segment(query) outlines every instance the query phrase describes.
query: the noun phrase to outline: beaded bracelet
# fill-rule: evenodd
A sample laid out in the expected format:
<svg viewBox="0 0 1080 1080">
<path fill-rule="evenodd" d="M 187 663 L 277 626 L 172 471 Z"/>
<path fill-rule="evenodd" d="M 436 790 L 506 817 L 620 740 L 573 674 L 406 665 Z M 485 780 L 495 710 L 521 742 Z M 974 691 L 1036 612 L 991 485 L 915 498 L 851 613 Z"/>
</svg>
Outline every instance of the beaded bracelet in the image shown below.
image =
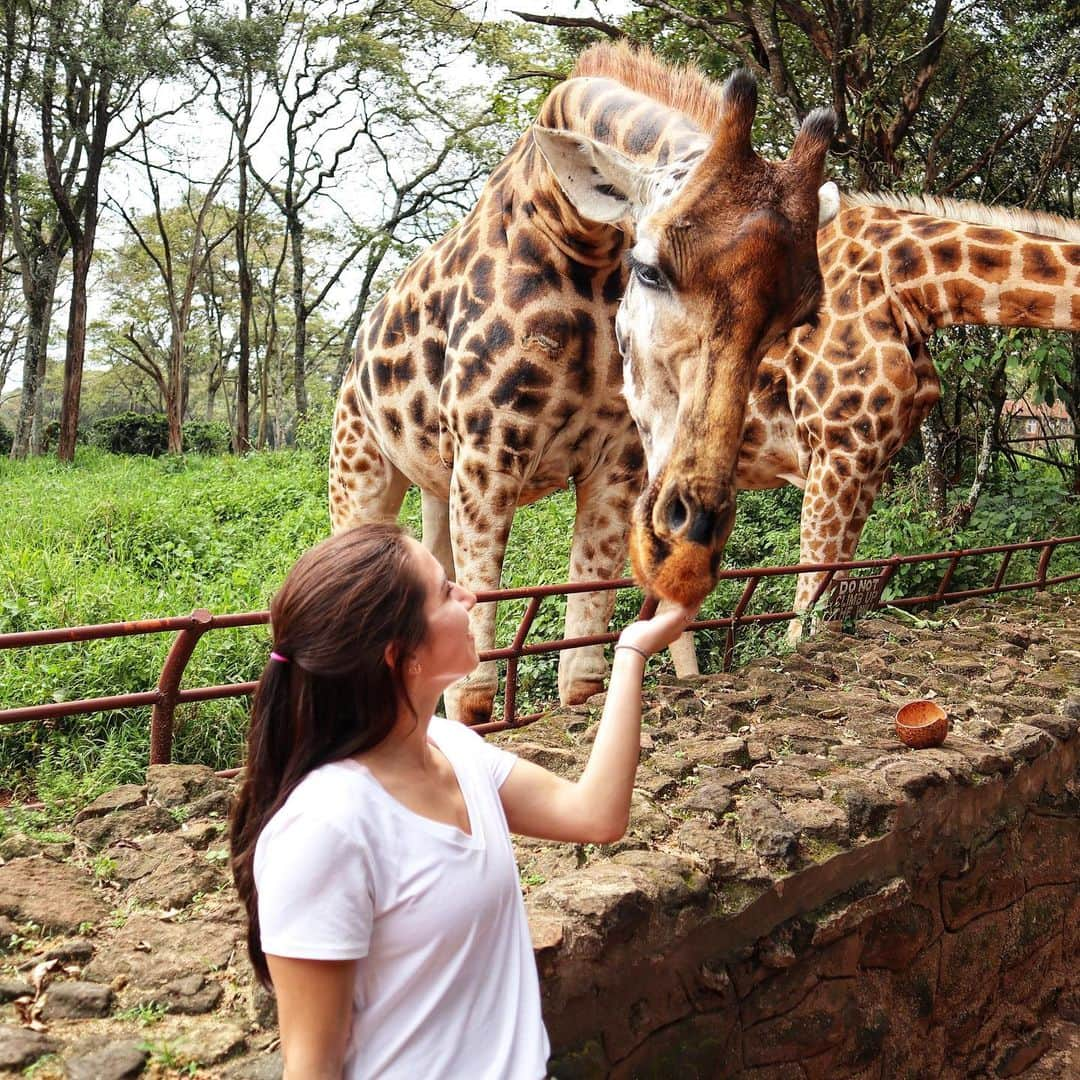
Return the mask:
<svg viewBox="0 0 1080 1080">
<path fill-rule="evenodd" d="M 643 658 L 643 659 L 647 661 L 649 657 L 648 653 L 636 646 L 631 644 L 618 644 L 614 646 L 613 652 L 622 649 L 632 650 Z"/>
</svg>

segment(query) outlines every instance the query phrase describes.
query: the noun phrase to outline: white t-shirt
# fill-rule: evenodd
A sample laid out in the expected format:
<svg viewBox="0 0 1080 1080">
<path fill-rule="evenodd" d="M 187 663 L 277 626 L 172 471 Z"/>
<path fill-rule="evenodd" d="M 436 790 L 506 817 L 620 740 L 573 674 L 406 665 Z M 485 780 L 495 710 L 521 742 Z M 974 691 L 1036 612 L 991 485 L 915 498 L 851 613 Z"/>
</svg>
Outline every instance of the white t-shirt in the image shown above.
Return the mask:
<svg viewBox="0 0 1080 1080">
<path fill-rule="evenodd" d="M 414 813 L 387 793 L 364 765 L 348 759 L 324 765 L 305 777 L 260 834 L 253 862 L 263 951 L 295 959 L 358 959 L 352 1028 L 344 1079 L 397 1078 L 401 1080 L 533 1080 L 545 1076 L 549 1045 L 541 1014 L 539 984 L 509 831 L 498 792 L 517 757 L 493 746 L 463 725 L 434 716 L 428 734 L 453 767 L 468 811 L 471 834 Z"/>
</svg>

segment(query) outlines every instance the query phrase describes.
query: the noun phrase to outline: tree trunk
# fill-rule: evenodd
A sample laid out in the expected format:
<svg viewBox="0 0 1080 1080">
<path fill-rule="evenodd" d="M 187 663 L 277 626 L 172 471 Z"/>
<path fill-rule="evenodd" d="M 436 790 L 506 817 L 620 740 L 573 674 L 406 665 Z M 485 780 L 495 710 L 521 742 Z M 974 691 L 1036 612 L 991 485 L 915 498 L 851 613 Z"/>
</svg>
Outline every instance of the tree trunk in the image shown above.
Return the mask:
<svg viewBox="0 0 1080 1080">
<path fill-rule="evenodd" d="M 292 293 L 295 323 L 295 334 L 293 356 L 294 397 L 296 413 L 293 428 L 307 413 L 308 403 L 305 374 L 306 322 L 307 314 L 304 303 L 303 227 L 298 214 L 294 214 L 289 229 L 293 269 Z"/>
<path fill-rule="evenodd" d="M 73 272 L 68 333 L 65 356 L 64 376 L 57 456 L 60 461 L 70 462 L 74 461 L 79 418 L 87 323 L 87 281 L 94 245 L 96 222 L 91 218 L 79 242 L 72 245 Z"/>
<path fill-rule="evenodd" d="M 931 507 L 939 524 L 944 524 L 947 512 L 946 479 L 943 469 L 941 441 L 938 426 L 939 422 L 936 410 L 931 412 L 920 428 L 926 466 L 928 488 Z"/>
<path fill-rule="evenodd" d="M 249 407 L 250 381 L 250 327 L 252 315 L 253 297 L 252 281 L 247 253 L 246 235 L 248 192 L 247 188 L 248 172 L 248 158 L 246 144 L 241 136 L 239 159 L 239 185 L 236 230 L 236 248 L 239 292 L 238 329 L 239 354 L 238 358 L 234 449 L 238 453 L 243 453 L 251 449 Z"/>
<path fill-rule="evenodd" d="M 29 284 L 29 290 L 23 285 L 28 315 L 27 332 L 23 363 L 23 382 L 19 413 L 10 457 L 14 460 L 24 460 L 28 453 L 40 454 L 41 450 L 40 439 L 41 419 L 38 414 L 42 400 L 52 310 L 61 257 L 59 250 L 46 249 L 23 280 Z M 35 416 L 40 421 L 37 425 L 38 437 L 34 440 Z"/>
<path fill-rule="evenodd" d="M 175 329 L 170 342 L 169 368 L 166 401 L 166 413 L 169 431 L 168 438 L 168 453 L 173 454 L 181 454 L 183 449 L 182 432 L 183 398 L 183 382 L 181 374 L 183 343 L 182 339 Z"/>
</svg>

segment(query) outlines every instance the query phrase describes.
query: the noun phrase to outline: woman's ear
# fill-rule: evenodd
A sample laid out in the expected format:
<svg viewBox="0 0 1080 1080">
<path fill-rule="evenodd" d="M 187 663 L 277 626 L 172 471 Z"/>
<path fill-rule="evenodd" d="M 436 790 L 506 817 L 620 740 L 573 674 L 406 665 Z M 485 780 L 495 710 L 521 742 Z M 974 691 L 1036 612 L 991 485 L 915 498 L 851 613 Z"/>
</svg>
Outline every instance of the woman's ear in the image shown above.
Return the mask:
<svg viewBox="0 0 1080 1080">
<path fill-rule="evenodd" d="M 400 658 L 401 650 L 400 643 L 395 641 L 386 645 L 384 649 L 384 660 L 388 667 L 392 671 L 397 671 Z"/>
</svg>

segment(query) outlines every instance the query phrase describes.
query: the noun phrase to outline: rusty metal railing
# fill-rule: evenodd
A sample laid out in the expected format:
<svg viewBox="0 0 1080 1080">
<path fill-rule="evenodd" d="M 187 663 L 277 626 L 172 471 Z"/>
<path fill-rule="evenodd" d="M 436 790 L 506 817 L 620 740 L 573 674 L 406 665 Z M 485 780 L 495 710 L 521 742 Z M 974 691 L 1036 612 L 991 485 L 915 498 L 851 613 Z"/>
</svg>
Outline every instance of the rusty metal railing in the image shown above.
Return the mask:
<svg viewBox="0 0 1080 1080">
<path fill-rule="evenodd" d="M 1052 555 L 1065 546 L 1080 546 L 1080 535 L 988 547 L 856 561 L 725 570 L 719 579 L 746 582 L 731 615 L 694 621 L 689 630 L 725 629 L 724 668 L 732 665 L 739 628 L 790 621 L 802 616 L 793 609 L 752 613 L 747 612 L 758 585 L 765 579 L 809 573 L 824 573 L 810 609 L 815 609 L 836 580 L 858 583 L 857 604 L 847 614 L 890 606 L 904 609 L 1026 589 L 1038 590 L 1080 579 L 1080 571 L 1049 576 Z M 78 700 L 55 702 L 0 710 L 0 724 L 49 719 L 131 707 L 152 706 L 150 764 L 167 763 L 171 758 L 174 714 L 179 704 L 248 695 L 256 688 L 254 681 L 181 690 L 182 677 L 201 636 L 213 630 L 264 625 L 269 622 L 269 611 L 217 615 L 200 608 L 188 616 L 0 634 L 0 651 L 173 631 L 177 634 L 154 690 Z M 573 648 L 615 642 L 618 632 L 529 643 L 527 639 L 544 599 L 558 595 L 635 588 L 630 578 L 602 581 L 528 587 L 477 593 L 478 603 L 529 600 L 510 645 L 480 653 L 481 660 L 507 660 L 502 719 L 476 726 L 483 733 L 521 726 L 544 714 L 517 715 L 518 663 L 524 657 L 550 654 Z M 902 566 L 947 561 L 935 591 L 882 601 L 884 589 Z M 987 586 L 954 590 L 949 587 L 962 560 L 1001 555 L 993 581 Z M 1006 583 L 1005 578 L 1014 555 L 1025 551 L 1040 552 L 1034 579 Z M 846 614 L 843 602 L 825 607 L 823 618 L 837 618 Z M 645 613 L 656 603 L 647 599 L 641 610 Z"/>
</svg>

